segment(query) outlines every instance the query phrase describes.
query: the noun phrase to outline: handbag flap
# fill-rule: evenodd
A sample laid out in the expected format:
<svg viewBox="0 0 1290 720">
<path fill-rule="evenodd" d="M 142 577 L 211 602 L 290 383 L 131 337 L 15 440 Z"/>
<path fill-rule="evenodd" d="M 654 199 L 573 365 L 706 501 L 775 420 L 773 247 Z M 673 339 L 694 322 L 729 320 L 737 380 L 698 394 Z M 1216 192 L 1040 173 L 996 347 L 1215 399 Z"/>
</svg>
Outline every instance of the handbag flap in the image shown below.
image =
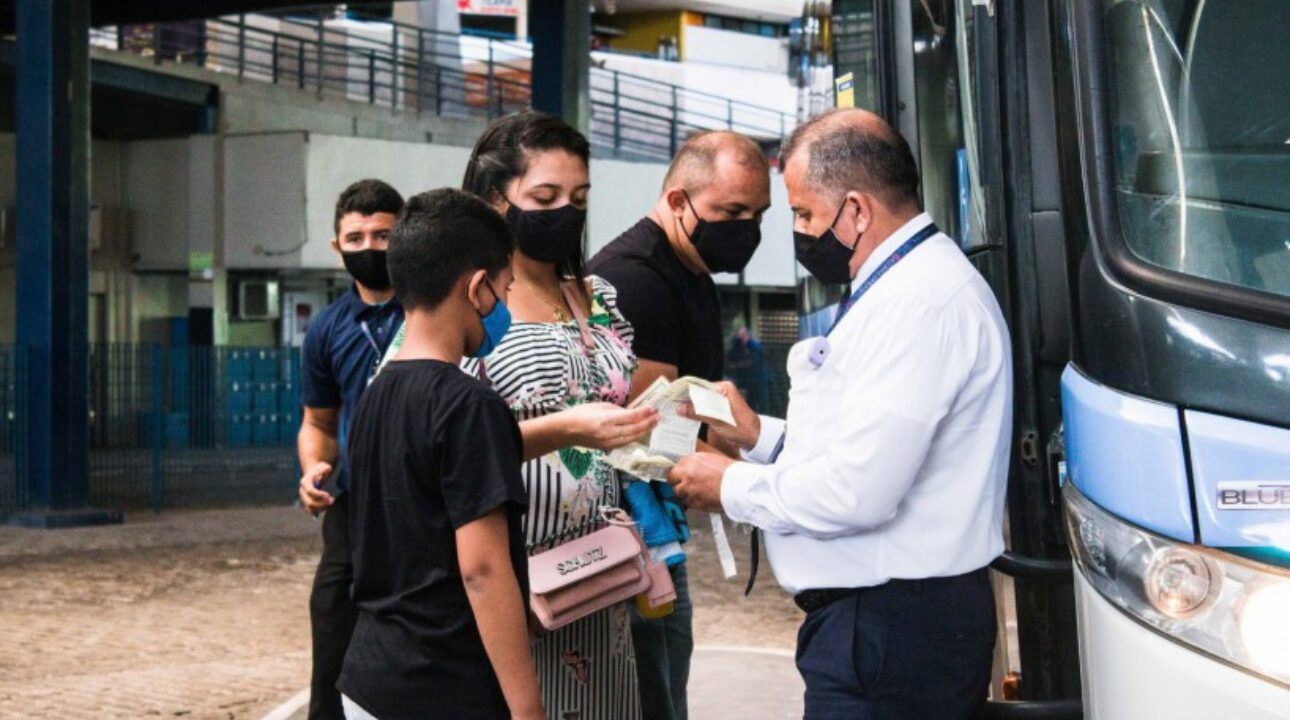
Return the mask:
<svg viewBox="0 0 1290 720">
<path fill-rule="evenodd" d="M 611 525 L 597 531 L 562 544 L 529 558 L 528 568 L 531 593 L 538 594 L 548 593 L 641 556 L 642 548 L 631 528 Z"/>
</svg>

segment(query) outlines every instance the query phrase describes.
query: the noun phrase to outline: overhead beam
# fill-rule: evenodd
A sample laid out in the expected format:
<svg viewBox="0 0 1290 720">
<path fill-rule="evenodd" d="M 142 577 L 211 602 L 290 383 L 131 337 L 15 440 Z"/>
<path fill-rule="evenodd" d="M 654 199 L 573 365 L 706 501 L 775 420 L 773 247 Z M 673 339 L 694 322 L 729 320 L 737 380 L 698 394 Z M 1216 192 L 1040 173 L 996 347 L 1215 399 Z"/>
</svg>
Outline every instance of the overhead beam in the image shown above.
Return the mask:
<svg viewBox="0 0 1290 720">
<path fill-rule="evenodd" d="M 529 26 L 533 44 L 532 77 L 532 104 L 535 109 L 561 117 L 585 134 L 589 130 L 590 100 L 589 96 L 591 16 L 588 3 L 584 0 L 542 0 L 529 5 Z"/>
<path fill-rule="evenodd" d="M 202 2 L 182 2 L 178 0 L 95 0 L 90 9 L 91 26 L 120 25 L 200 19 L 242 13 L 251 13 L 265 10 L 314 7 L 319 6 L 317 0 L 206 0 Z M 0 34 L 9 34 L 14 30 L 15 6 L 26 0 L 0 0 Z"/>
</svg>

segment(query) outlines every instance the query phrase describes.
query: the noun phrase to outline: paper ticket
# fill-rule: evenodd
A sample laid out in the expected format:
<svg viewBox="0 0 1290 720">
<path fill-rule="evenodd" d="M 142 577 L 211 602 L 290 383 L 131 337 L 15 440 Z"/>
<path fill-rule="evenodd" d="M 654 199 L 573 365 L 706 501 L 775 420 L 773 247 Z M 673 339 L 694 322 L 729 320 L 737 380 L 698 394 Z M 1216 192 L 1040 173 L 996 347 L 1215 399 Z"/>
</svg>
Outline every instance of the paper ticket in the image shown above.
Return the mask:
<svg viewBox="0 0 1290 720">
<path fill-rule="evenodd" d="M 728 398 L 719 392 L 697 385 L 689 385 L 688 390 L 689 400 L 693 408 L 695 416 L 712 422 L 718 422 L 732 427 L 736 424 L 733 416 Z"/>
<path fill-rule="evenodd" d="M 716 384 L 693 376 L 685 376 L 670 382 L 663 378 L 657 378 L 629 407 L 651 406 L 664 416 L 678 415 L 681 405 L 688 403 L 693 407 L 695 416 L 703 420 L 731 425 L 736 424 L 728 400 L 721 392 Z"/>
<path fill-rule="evenodd" d="M 712 532 L 725 579 L 732 579 L 737 573 L 735 560 L 725 528 L 722 515 L 718 513 L 710 513 Z"/>
</svg>

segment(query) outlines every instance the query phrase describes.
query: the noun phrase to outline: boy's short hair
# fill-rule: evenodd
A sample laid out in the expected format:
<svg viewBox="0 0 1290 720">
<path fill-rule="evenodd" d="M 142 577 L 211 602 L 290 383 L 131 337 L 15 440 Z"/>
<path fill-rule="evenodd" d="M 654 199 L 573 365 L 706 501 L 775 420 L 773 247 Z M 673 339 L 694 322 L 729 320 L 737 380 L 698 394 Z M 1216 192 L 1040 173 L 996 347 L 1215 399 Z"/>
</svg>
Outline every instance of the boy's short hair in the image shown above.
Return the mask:
<svg viewBox="0 0 1290 720">
<path fill-rule="evenodd" d="M 432 309 L 441 303 L 464 273 L 483 269 L 491 276 L 509 264 L 514 242 L 512 231 L 502 216 L 474 195 L 460 190 L 445 188 L 419 194 L 409 199 L 400 214 L 390 236 L 387 257 L 389 275 L 397 296 L 404 308 Z"/>
<path fill-rule="evenodd" d="M 382 213 L 398 214 L 404 205 L 404 199 L 392 186 L 378 179 L 364 179 L 352 183 L 339 196 L 336 204 L 334 218 L 334 232 L 339 233 L 340 221 L 344 215 L 356 212 L 364 216 Z"/>
</svg>

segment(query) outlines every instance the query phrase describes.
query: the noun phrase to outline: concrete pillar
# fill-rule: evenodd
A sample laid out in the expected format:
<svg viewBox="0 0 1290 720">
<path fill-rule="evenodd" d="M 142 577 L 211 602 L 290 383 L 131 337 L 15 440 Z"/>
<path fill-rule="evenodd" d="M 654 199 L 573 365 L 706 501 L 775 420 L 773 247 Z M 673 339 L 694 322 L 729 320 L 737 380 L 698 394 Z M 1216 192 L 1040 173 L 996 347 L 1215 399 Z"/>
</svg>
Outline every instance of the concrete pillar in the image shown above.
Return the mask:
<svg viewBox="0 0 1290 720">
<path fill-rule="evenodd" d="M 195 344 L 223 344 L 227 343 L 228 312 L 226 280 L 227 275 L 223 249 L 222 136 L 206 135 L 188 138 L 188 186 L 186 239 L 188 244 L 189 290 L 188 297 L 190 336 Z"/>
<path fill-rule="evenodd" d="M 463 70 L 457 37 L 461 32 L 460 17 L 455 0 L 419 0 L 415 2 L 398 2 L 394 4 L 393 19 L 398 22 L 416 26 L 427 31 L 418 38 L 413 32 L 400 39 L 411 58 L 420 53 L 422 72 L 410 78 L 404 92 L 416 94 L 424 111 L 433 115 L 436 111 L 446 115 L 462 114 L 466 108 Z"/>
</svg>

